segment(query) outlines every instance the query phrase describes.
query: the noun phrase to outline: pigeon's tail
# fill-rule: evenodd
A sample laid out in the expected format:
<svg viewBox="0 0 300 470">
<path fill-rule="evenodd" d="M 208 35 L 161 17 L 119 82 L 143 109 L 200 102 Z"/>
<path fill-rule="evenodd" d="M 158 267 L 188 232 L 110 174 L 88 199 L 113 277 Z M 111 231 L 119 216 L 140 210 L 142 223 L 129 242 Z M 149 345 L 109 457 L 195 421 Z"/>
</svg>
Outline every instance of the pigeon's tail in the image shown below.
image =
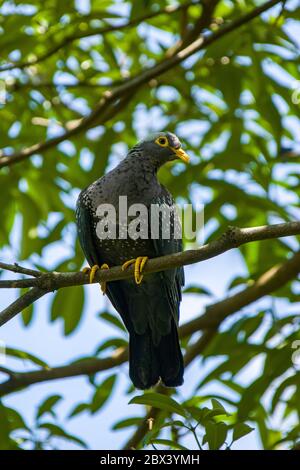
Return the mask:
<svg viewBox="0 0 300 470">
<path fill-rule="evenodd" d="M 165 385 L 171 387 L 180 386 L 183 382 L 183 378 L 184 370 L 183 359 L 179 343 L 177 328 L 173 319 L 170 333 L 162 337 L 158 345 L 154 345 L 150 329 L 141 336 L 131 331 L 129 346 L 129 374 L 134 386 L 140 389 L 147 389 L 157 384 L 160 378 Z"/>
<path fill-rule="evenodd" d="M 157 348 L 158 357 L 160 373 L 160 376 L 164 385 L 171 387 L 179 386 L 183 384 L 184 367 L 182 355 L 179 342 L 177 327 L 173 319 L 172 320 L 171 331 L 167 336 L 163 336 Z"/>
<path fill-rule="evenodd" d="M 159 366 L 155 349 L 151 337 L 150 331 L 148 329 L 144 334 L 140 335 L 133 332 L 130 333 L 129 348 L 129 374 L 132 381 L 136 388 L 143 389 L 147 389 L 155 385 L 159 379 Z"/>
</svg>

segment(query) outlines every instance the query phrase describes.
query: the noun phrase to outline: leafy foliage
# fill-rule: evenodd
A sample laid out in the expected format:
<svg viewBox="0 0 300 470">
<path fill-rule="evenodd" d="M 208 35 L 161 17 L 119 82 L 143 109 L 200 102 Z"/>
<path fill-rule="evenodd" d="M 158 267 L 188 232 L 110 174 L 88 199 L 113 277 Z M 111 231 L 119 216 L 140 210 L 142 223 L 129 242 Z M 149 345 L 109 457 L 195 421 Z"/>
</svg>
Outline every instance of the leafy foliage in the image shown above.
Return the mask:
<svg viewBox="0 0 300 470">
<path fill-rule="evenodd" d="M 43 270 L 79 271 L 85 262 L 77 241 L 74 220 L 74 205 L 79 191 L 117 163 L 133 144 L 148 131 L 166 129 L 176 132 L 193 158 L 189 167 L 180 164 L 160 170 L 160 179 L 180 202 L 205 203 L 206 241 L 217 239 L 231 224 L 244 228 L 299 218 L 299 153 L 296 144 L 299 140 L 299 40 L 299 5 L 290 0 L 215 41 L 205 49 L 135 90 L 126 106 L 103 124 L 99 115 L 82 133 L 74 133 L 66 140 L 0 171 L 0 186 L 2 191 L 0 232 L 1 258 L 8 252 L 14 261 L 20 260 Z M 155 2 L 92 0 L 87 10 L 72 2 L 28 0 L 3 2 L 0 8 L 0 114 L 1 154 L 12 155 L 32 145 L 60 135 L 91 113 L 104 93 L 168 57 L 180 38 L 185 39 L 205 9 L 205 1 L 182 8 L 186 1 L 180 0 L 176 11 L 154 14 L 175 2 L 159 0 Z M 299 339 L 299 280 L 284 285 L 261 302 L 253 304 L 224 322 L 201 354 L 205 372 L 197 378 L 196 390 L 188 390 L 190 398 L 182 397 L 179 391 L 169 391 L 172 396 L 153 392 L 135 396 L 131 387 L 126 390 L 132 404 L 142 404 L 157 410 L 153 427 L 136 446 L 225 449 L 256 428 L 263 448 L 294 447 L 299 439 L 299 401 L 300 383 L 296 344 Z M 0 406 L 0 448 L 54 448 L 67 441 L 81 447 L 87 444 L 62 428 L 60 414 L 55 411 L 64 401 L 59 391 L 38 404 L 33 424 L 26 424 L 20 413 L 10 407 L 5 396 Z M 226 296 L 238 293 L 271 267 L 286 260 L 298 249 L 299 239 L 292 238 L 244 244 L 238 252 L 245 271 L 235 275 L 228 284 Z M 86 311 L 86 289 L 76 287 L 58 290 L 47 313 L 50 322 L 62 322 L 64 335 L 70 336 L 81 329 Z M 89 376 L 90 396 L 70 411 L 68 420 L 85 412 L 100 415 L 119 391 L 115 373 L 101 379 L 96 373 Z M 112 309 L 105 307 L 99 316 L 99 325 L 113 326 L 113 332 L 102 338 L 93 355 L 103 359 L 123 348 L 127 340 L 122 325 Z M 206 36 L 263 3 L 258 1 L 238 2 L 219 0 L 204 29 Z M 185 291 L 184 298 L 192 295 L 200 315 L 204 306 L 214 302 L 214 293 L 202 276 Z M 8 361 L 24 361 L 24 367 L 47 368 L 46 362 L 29 353 L 11 347 L 6 349 Z M 130 416 L 113 425 L 115 430 L 134 429 L 144 423 L 141 416 Z M 33 328 L 40 309 L 36 304 L 23 312 L 24 328 Z M 183 340 L 184 349 L 194 344 L 200 333 L 196 332 Z M 222 271 L 216 274 L 216 286 L 222 277 Z M 194 440 L 186 444 L 186 434 Z"/>
<path fill-rule="evenodd" d="M 86 448 L 87 446 L 85 442 L 79 438 L 65 431 L 62 426 L 58 423 L 56 414 L 54 410 L 55 405 L 60 401 L 62 397 L 57 395 L 53 395 L 44 400 L 39 406 L 36 414 L 34 424 L 29 427 L 25 422 L 21 415 L 15 410 L 4 406 L 0 403 L 1 429 L 0 449 L 3 450 L 14 449 L 12 450 L 23 449 L 41 450 L 56 449 L 60 445 L 60 441 L 67 441 L 81 447 Z M 51 422 L 44 419 L 48 413 L 53 418 Z"/>
<path fill-rule="evenodd" d="M 222 448 L 230 449 L 232 444 L 252 431 L 254 429 L 242 422 L 236 422 L 234 417 L 230 415 L 219 401 L 215 399 L 211 399 L 211 408 L 204 406 L 200 406 L 204 401 L 202 397 L 194 397 L 180 404 L 172 398 L 163 394 L 157 393 L 146 393 L 143 395 L 134 397 L 129 404 L 142 404 L 161 409 L 170 413 L 171 417 L 178 415 L 184 420 L 166 418 L 164 422 L 159 421 L 158 426 L 154 425 L 152 429 L 146 434 L 143 445 L 152 445 L 155 449 L 158 444 L 171 449 L 177 449 L 181 450 L 188 449 L 180 444 L 182 438 L 188 434 L 193 436 L 198 449 L 203 450 L 204 446 L 211 450 L 218 450 Z M 158 437 L 167 428 L 171 428 L 171 439 L 162 439 Z M 119 428 L 118 423 L 115 428 Z M 126 421 L 130 425 L 130 421 Z"/>
</svg>

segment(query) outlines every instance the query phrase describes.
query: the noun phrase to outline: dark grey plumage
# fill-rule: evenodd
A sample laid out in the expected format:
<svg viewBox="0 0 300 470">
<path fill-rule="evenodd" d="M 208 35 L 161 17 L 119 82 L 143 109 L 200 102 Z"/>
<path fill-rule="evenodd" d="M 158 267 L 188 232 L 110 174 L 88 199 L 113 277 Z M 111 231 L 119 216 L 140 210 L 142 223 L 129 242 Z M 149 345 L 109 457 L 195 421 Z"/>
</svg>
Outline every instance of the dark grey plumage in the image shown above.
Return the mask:
<svg viewBox="0 0 300 470">
<path fill-rule="evenodd" d="M 182 250 L 182 240 L 174 238 L 174 230 L 179 221 L 176 213 L 172 212 L 170 239 L 140 239 L 99 239 L 96 233 L 96 228 L 100 218 L 95 214 L 99 205 L 109 203 L 115 207 L 118 221 L 119 209 L 119 196 L 127 196 L 128 207 L 137 203 L 142 203 L 149 208 L 153 204 L 172 206 L 174 202 L 172 196 L 157 180 L 157 171 L 162 164 L 177 158 L 174 152 L 183 153 L 180 142 L 173 133 L 158 133 L 137 144 L 117 167 L 99 179 L 81 192 L 78 199 L 76 213 L 79 239 L 83 250 L 90 266 L 106 263 L 110 266 L 120 265 L 129 259 L 141 256 L 156 257 Z M 107 296 L 121 316 L 130 336 L 129 344 L 130 354 L 130 376 L 135 386 L 142 389 L 148 388 L 156 384 L 160 378 L 165 385 L 170 386 L 182 385 L 183 379 L 183 361 L 178 339 L 177 327 L 179 319 L 179 306 L 181 299 L 181 288 L 184 284 L 184 274 L 183 267 L 145 276 L 141 284 L 137 285 L 133 279 L 109 282 L 107 286 Z M 157 140 L 162 137 L 168 141 L 168 147 L 158 145 Z"/>
</svg>

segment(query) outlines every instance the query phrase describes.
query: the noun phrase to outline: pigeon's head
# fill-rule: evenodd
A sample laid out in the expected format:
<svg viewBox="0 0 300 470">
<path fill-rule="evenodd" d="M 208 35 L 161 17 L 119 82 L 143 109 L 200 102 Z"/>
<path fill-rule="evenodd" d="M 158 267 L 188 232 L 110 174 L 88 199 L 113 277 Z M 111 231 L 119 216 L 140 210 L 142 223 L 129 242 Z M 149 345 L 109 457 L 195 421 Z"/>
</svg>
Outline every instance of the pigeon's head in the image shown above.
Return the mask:
<svg viewBox="0 0 300 470">
<path fill-rule="evenodd" d="M 181 143 L 176 135 L 172 133 L 168 132 L 160 132 L 158 133 L 152 134 L 138 144 L 142 152 L 143 156 L 152 161 L 155 166 L 160 166 L 167 162 L 179 159 L 186 163 L 189 162 L 189 157 L 186 153 L 181 147 Z"/>
</svg>

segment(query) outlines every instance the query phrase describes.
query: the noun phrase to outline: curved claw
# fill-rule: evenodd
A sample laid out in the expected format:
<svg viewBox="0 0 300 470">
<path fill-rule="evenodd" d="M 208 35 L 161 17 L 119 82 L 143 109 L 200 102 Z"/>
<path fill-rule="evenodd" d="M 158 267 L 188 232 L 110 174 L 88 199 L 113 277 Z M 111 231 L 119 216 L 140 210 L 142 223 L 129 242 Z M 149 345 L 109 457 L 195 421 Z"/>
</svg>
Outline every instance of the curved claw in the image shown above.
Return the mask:
<svg viewBox="0 0 300 470">
<path fill-rule="evenodd" d="M 85 267 L 80 271 L 85 274 L 89 272 L 90 272 L 91 267 L 90 269 L 90 267 Z"/>
<path fill-rule="evenodd" d="M 98 265 L 93 265 L 91 269 L 89 275 L 89 282 L 92 283 L 93 283 L 96 272 L 100 269 Z"/>
<path fill-rule="evenodd" d="M 106 281 L 102 281 L 101 283 L 100 281 L 100 287 L 103 294 L 104 296 L 106 292 L 107 281 L 106 283 Z M 109 269 L 109 267 L 107 263 L 103 263 L 100 268 L 101 270 L 104 269 Z"/>
<path fill-rule="evenodd" d="M 124 272 L 130 265 L 135 263 L 136 260 L 135 259 L 131 259 L 129 260 L 124 263 L 123 262 L 122 269 Z"/>
<path fill-rule="evenodd" d="M 89 272 L 89 282 L 92 283 L 93 283 L 95 276 L 96 272 L 100 269 L 109 269 L 109 268 L 108 264 L 105 263 L 100 266 L 96 265 L 92 266 L 92 268 L 88 267 L 83 268 L 82 271 L 82 272 L 87 273 Z M 104 295 L 106 291 L 106 281 L 102 281 L 104 282 L 100 282 L 100 286 L 103 293 Z"/>
<path fill-rule="evenodd" d="M 141 283 L 143 279 L 143 274 L 142 274 L 144 267 L 148 260 L 148 256 L 140 256 L 135 259 L 132 259 L 127 261 L 122 265 L 122 269 L 123 271 L 127 269 L 130 265 L 134 264 L 134 275 L 135 281 L 137 285 L 141 284 Z"/>
</svg>

